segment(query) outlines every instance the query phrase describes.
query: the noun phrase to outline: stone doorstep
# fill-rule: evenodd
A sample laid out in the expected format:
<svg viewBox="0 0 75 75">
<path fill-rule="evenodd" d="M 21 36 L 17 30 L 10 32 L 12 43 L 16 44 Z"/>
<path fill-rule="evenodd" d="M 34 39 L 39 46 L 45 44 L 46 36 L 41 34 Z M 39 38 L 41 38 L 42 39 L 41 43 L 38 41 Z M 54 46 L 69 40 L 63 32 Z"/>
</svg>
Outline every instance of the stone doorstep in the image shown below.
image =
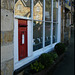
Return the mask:
<svg viewBox="0 0 75 75">
<path fill-rule="evenodd" d="M 52 65 L 51 66 L 51 67 L 45 69 L 40 72 L 39 72 L 31 75 L 45 75 L 49 72 L 52 71 L 53 68 L 60 62 L 61 62 L 61 61 L 65 55 L 65 53 L 64 53 L 59 57 L 58 58 L 54 64 Z"/>
</svg>

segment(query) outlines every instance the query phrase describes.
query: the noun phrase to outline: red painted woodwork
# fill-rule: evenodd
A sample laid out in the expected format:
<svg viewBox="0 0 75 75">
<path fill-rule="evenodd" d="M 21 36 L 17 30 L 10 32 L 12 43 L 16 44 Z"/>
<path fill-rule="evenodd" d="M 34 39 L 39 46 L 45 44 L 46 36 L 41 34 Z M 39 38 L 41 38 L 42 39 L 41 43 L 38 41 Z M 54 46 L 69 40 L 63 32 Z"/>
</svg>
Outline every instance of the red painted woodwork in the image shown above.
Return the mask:
<svg viewBox="0 0 75 75">
<path fill-rule="evenodd" d="M 18 50 L 19 54 L 18 52 L 19 56 L 19 60 L 24 59 L 26 56 L 27 58 L 27 20 L 23 20 L 19 19 L 18 22 L 18 44 L 19 52 Z"/>
</svg>

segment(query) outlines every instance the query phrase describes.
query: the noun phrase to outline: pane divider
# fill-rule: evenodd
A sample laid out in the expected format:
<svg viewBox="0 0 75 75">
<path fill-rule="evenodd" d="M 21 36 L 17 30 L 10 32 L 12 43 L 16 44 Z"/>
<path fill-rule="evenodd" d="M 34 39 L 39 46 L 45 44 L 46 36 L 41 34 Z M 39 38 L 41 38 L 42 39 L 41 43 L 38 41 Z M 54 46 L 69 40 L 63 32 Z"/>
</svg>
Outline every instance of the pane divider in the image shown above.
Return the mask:
<svg viewBox="0 0 75 75">
<path fill-rule="evenodd" d="M 44 19 L 43 26 L 43 49 L 45 46 L 45 0 L 43 0 L 43 21 Z"/>
<path fill-rule="evenodd" d="M 51 15 L 51 22 L 52 20 L 51 27 L 51 46 L 53 43 L 53 0 L 52 0 L 52 4 L 51 11 L 52 9 L 51 13 L 52 17 Z"/>
</svg>

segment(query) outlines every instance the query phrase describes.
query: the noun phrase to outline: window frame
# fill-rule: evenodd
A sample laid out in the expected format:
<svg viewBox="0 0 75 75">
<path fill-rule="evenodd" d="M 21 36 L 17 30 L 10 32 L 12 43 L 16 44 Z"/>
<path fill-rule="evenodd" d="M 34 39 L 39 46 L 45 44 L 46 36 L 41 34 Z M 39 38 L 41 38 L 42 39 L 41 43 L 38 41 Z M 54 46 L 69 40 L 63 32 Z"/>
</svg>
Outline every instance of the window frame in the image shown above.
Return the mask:
<svg viewBox="0 0 75 75">
<path fill-rule="evenodd" d="M 54 43 L 53 42 L 52 40 L 53 40 L 53 23 L 56 23 L 57 24 L 57 28 L 58 28 L 58 19 L 57 22 L 55 22 L 53 21 L 53 4 L 54 3 L 53 0 L 51 0 L 52 7 L 51 7 L 51 14 L 52 16 L 51 16 L 51 21 L 47 21 L 45 20 L 45 2 L 46 0 L 43 0 L 43 20 L 35 20 L 35 21 L 42 21 L 43 22 L 43 47 L 42 48 L 34 51 L 33 51 L 34 53 L 37 52 L 38 50 L 43 50 L 43 48 L 46 48 L 53 45 L 53 44 L 56 44 L 58 42 L 58 36 L 57 36 L 57 42 Z M 45 46 L 45 22 L 48 22 L 51 23 L 51 44 L 47 46 Z M 59 0 L 58 0 L 58 11 L 59 11 Z M 57 35 L 58 35 L 58 32 L 57 32 Z M 34 19 L 33 19 L 34 22 Z M 57 31 L 58 31 L 58 30 Z"/>
<path fill-rule="evenodd" d="M 45 22 L 47 22 L 51 23 L 51 45 L 50 43 L 51 47 L 53 43 L 54 44 L 52 40 L 53 40 L 53 29 L 52 31 L 53 27 L 53 23 L 57 23 L 58 25 L 58 22 L 53 22 L 53 0 L 51 0 L 51 6 L 52 4 L 51 9 L 51 13 L 52 17 L 51 15 L 51 21 L 46 21 L 45 18 L 45 1 L 47 0 L 43 0 L 43 20 L 34 20 L 33 17 L 33 9 L 34 3 L 33 2 L 35 1 L 31 0 L 31 17 L 27 18 L 28 17 L 16 16 L 15 15 L 13 16 L 17 19 L 24 19 L 31 20 L 32 21 L 32 25 L 33 25 L 33 21 L 39 21 L 43 22 L 43 48 L 46 47 L 45 44 Z M 59 0 L 58 1 L 58 12 L 59 10 Z M 33 29 L 33 28 L 32 27 L 32 29 Z M 33 30 L 32 31 L 33 33 Z M 58 36 L 58 33 L 57 34 Z M 58 41 L 57 40 L 57 42 L 58 42 Z M 56 42 L 55 41 L 55 43 L 56 43 Z"/>
<path fill-rule="evenodd" d="M 47 46 L 45 46 L 45 22 L 50 22 L 51 24 L 51 29 L 53 29 L 53 14 L 52 13 L 51 19 L 51 21 L 45 21 L 45 14 L 44 16 L 45 12 L 45 0 L 44 0 L 43 4 L 44 4 L 43 8 L 44 6 L 43 11 L 44 11 L 43 14 L 43 21 L 42 19 L 43 25 L 43 48 L 39 49 L 40 50 L 33 51 L 33 0 L 31 0 L 31 18 L 22 17 L 20 16 L 15 16 L 14 14 L 14 70 L 15 70 L 21 67 L 34 60 L 39 57 L 42 53 L 45 53 L 50 51 L 54 48 L 55 44 L 59 42 L 60 42 L 61 38 L 61 6 L 59 4 L 59 0 L 58 1 L 58 11 L 60 16 L 58 18 L 58 28 L 59 32 L 57 34 L 57 42 L 55 43 L 52 43 L 53 37 L 52 39 L 53 34 L 53 30 L 51 30 L 51 44 Z M 23 59 L 24 60 L 19 61 L 17 60 L 18 58 L 18 39 L 17 41 L 18 37 L 18 25 L 17 27 L 18 23 L 18 19 L 25 19 L 29 21 L 28 30 L 29 35 L 28 36 L 28 49 L 29 47 L 28 51 L 30 54 L 28 57 Z M 52 11 L 50 12 L 53 13 L 53 0 L 52 1 L 52 10 L 51 8 Z M 38 20 L 36 21 L 40 21 L 42 20 Z M 31 39 L 30 37 L 31 35 Z M 15 5 L 15 2 L 14 3 Z"/>
</svg>

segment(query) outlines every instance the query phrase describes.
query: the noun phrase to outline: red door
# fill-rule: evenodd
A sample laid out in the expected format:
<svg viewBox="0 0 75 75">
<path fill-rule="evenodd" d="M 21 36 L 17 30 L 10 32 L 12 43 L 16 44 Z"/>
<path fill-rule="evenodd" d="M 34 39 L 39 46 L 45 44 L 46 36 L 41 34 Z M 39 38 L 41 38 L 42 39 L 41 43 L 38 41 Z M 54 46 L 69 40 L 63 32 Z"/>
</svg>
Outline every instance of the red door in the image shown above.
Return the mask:
<svg viewBox="0 0 75 75">
<path fill-rule="evenodd" d="M 27 29 L 26 20 L 20 20 L 18 22 L 19 26 L 18 24 L 19 28 L 18 26 L 18 42 L 19 54 L 19 60 L 23 59 L 23 58 L 27 57 Z M 23 22 L 25 21 L 25 23 Z"/>
</svg>

